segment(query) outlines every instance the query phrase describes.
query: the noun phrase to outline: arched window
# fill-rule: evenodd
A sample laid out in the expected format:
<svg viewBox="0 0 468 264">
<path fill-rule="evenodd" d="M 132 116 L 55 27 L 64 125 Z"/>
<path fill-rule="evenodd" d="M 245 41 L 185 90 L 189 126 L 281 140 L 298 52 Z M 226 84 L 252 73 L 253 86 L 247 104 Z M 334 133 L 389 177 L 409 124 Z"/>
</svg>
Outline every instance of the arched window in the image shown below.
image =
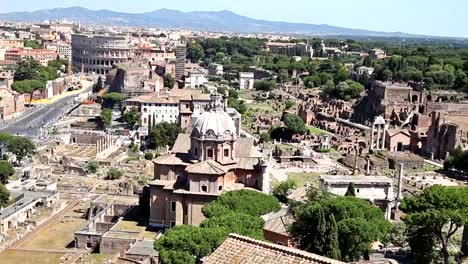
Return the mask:
<svg viewBox="0 0 468 264">
<path fill-rule="evenodd" d="M 221 191 L 223 190 L 223 186 L 221 185 L 219 185 L 218 190 Z"/>
<path fill-rule="evenodd" d="M 208 189 L 206 184 L 203 184 L 201 187 L 201 191 L 204 192 L 208 192 Z"/>
</svg>

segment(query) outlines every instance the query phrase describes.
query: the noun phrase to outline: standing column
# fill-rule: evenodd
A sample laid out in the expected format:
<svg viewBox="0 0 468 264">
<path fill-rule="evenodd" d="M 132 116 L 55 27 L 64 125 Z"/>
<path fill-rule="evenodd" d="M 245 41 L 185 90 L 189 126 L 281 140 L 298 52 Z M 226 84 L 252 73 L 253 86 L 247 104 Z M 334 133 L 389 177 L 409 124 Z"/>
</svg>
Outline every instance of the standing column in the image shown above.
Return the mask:
<svg viewBox="0 0 468 264">
<path fill-rule="evenodd" d="M 371 138 L 370 143 L 369 149 L 372 150 L 373 150 L 374 138 L 375 128 L 375 124 L 372 124 Z"/>
<path fill-rule="evenodd" d="M 380 142 L 381 126 L 379 125 L 377 125 L 377 138 L 376 145 L 376 149 L 379 149 L 380 145 L 379 142 Z"/>
<path fill-rule="evenodd" d="M 96 143 L 96 152 L 97 154 L 100 153 L 100 138 Z"/>
<path fill-rule="evenodd" d="M 391 218 L 391 203 L 389 202 L 388 201 L 385 212 L 385 216 L 386 220 L 390 220 Z"/>
<path fill-rule="evenodd" d="M 398 178 L 398 191 L 397 196 L 396 209 L 398 209 L 400 203 L 403 197 L 402 196 L 403 181 L 404 167 L 404 163 L 400 163 L 400 168 Z"/>
<path fill-rule="evenodd" d="M 385 144 L 386 130 L 386 126 L 384 123 L 383 127 L 382 136 L 382 142 L 381 149 L 385 150 L 383 149 L 385 149 Z"/>
</svg>

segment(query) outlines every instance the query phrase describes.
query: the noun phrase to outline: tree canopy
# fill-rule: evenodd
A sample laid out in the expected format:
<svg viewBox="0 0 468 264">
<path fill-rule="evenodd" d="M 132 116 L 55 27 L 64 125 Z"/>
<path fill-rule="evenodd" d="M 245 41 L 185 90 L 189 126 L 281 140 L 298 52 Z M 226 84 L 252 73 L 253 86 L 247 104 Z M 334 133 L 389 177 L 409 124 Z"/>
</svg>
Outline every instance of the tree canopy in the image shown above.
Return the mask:
<svg viewBox="0 0 468 264">
<path fill-rule="evenodd" d="M 273 189 L 272 193 L 279 201 L 283 203 L 287 203 L 288 202 L 287 197 L 289 193 L 289 191 L 293 190 L 297 188 L 297 184 L 294 180 L 290 179 L 287 180 L 280 183 L 276 186 Z"/>
<path fill-rule="evenodd" d="M 292 133 L 296 134 L 300 134 L 302 135 L 306 133 L 307 132 L 307 128 L 302 118 L 295 114 L 287 113 L 285 113 L 282 119 L 286 127 L 292 131 Z"/>
<path fill-rule="evenodd" d="M 203 207 L 202 211 L 206 217 L 210 217 L 219 216 L 230 211 L 234 211 L 253 216 L 260 216 L 273 211 L 278 211 L 280 207 L 278 200 L 274 196 L 270 196 L 254 190 L 239 190 L 225 193 L 213 202 Z"/>
<path fill-rule="evenodd" d="M 159 251 L 160 257 L 161 264 L 176 263 L 196 263 L 203 257 L 208 255 L 218 247 L 227 237 L 229 233 L 236 233 L 258 239 L 263 239 L 263 228 L 264 222 L 260 215 L 279 210 L 280 206 L 276 198 L 256 191 L 248 190 L 241 190 L 224 193 L 216 200 L 204 206 L 203 211 L 207 219 L 201 223 L 200 227 L 189 226 L 183 225 L 174 227 L 161 238 L 155 242 L 155 248 Z"/>
<path fill-rule="evenodd" d="M 1 133 L 0 136 L 0 144 L 4 145 L 7 147 L 8 151 L 12 153 L 16 156 L 18 163 L 21 163 L 22 159 L 28 155 L 32 154 L 33 153 L 35 149 L 35 145 L 33 143 L 30 138 L 19 136 L 13 136 L 5 133 Z"/>
<path fill-rule="evenodd" d="M 88 165 L 88 169 L 91 173 L 95 173 L 97 172 L 99 167 L 99 163 L 97 161 L 93 160 L 91 161 L 90 161 Z"/>
<path fill-rule="evenodd" d="M 166 74 L 163 75 L 164 88 L 165 87 L 166 87 L 170 89 L 172 89 L 174 86 L 176 81 L 172 76 L 172 75 L 166 73 Z"/>
<path fill-rule="evenodd" d="M 1 184 L 5 184 L 9 182 L 8 181 L 9 177 L 13 175 L 15 172 L 15 171 L 12 165 L 7 161 L 2 161 L 4 160 L 0 161 L 0 182 Z"/>
<path fill-rule="evenodd" d="M 96 93 L 97 93 L 103 88 L 103 84 L 101 76 L 99 76 L 96 83 L 93 87 L 93 92 Z"/>
<path fill-rule="evenodd" d="M 464 187 L 448 187 L 436 185 L 428 188 L 424 189 L 421 195 L 404 198 L 400 207 L 407 215 L 403 219 L 407 227 L 409 238 L 409 242 L 413 252 L 420 258 L 431 261 L 425 263 L 431 263 L 438 259 L 432 259 L 433 256 L 427 255 L 440 244 L 440 254 L 445 264 L 451 263 L 450 260 L 449 243 L 457 231 L 468 222 L 468 188 Z"/>
<path fill-rule="evenodd" d="M 271 91 L 277 88 L 277 85 L 275 81 L 269 80 L 263 80 L 259 81 L 256 81 L 254 84 L 254 89 L 258 91 Z"/>
<path fill-rule="evenodd" d="M 24 47 L 30 47 L 28 48 L 38 49 L 42 48 L 38 41 L 34 40 L 24 40 Z"/>
<path fill-rule="evenodd" d="M 371 205 L 366 201 L 351 196 L 339 197 L 327 195 L 316 195 L 309 194 L 309 200 L 306 204 L 298 206 L 295 210 L 295 221 L 290 228 L 291 235 L 300 248 L 315 253 L 347 261 L 354 261 L 365 255 L 369 249 L 372 241 L 383 239 L 387 233 L 390 227 L 389 221 L 385 220 L 382 212 L 378 208 Z"/>
<path fill-rule="evenodd" d="M 0 206 L 2 206 L 2 207 L 8 204 L 9 200 L 10 193 L 6 187 L 2 184 L 0 184 Z"/>
<path fill-rule="evenodd" d="M 103 107 L 108 108 L 112 108 L 117 104 L 121 103 L 125 100 L 125 96 L 123 93 L 115 92 L 109 92 L 111 93 L 107 93 L 102 96 L 103 102 Z"/>
<path fill-rule="evenodd" d="M 112 110 L 107 108 L 103 108 L 105 109 L 102 109 L 100 117 L 102 122 L 104 126 L 105 127 L 109 127 L 112 122 Z"/>
<path fill-rule="evenodd" d="M 110 168 L 107 173 L 107 177 L 111 180 L 113 180 L 120 179 L 123 175 L 123 171 L 115 168 Z"/>
<path fill-rule="evenodd" d="M 271 127 L 269 131 L 270 137 L 272 139 L 289 141 L 292 139 L 293 135 L 298 134 L 302 135 L 308 132 L 307 127 L 302 119 L 298 115 L 285 112 L 282 117 L 282 121 L 284 122 L 284 126 L 280 127 Z"/>
<path fill-rule="evenodd" d="M 349 101 L 349 100 L 358 98 L 364 90 L 364 86 L 361 84 L 357 82 L 350 80 L 346 80 L 348 81 L 343 81 L 337 84 L 336 86 L 332 85 L 328 85 L 324 86 L 322 91 L 323 95 L 329 96 L 333 98 Z"/>
<path fill-rule="evenodd" d="M 345 194 L 345 196 L 351 196 L 355 197 L 356 195 L 355 186 L 354 188 L 354 183 L 352 182 L 350 182 L 348 186 L 348 188 Z"/>
<path fill-rule="evenodd" d="M 197 62 L 202 59 L 204 58 L 205 54 L 203 47 L 200 44 L 197 43 L 189 45 L 187 52 L 187 58 L 191 60 L 193 62 Z"/>
<path fill-rule="evenodd" d="M 135 128 L 135 127 L 140 121 L 140 114 L 137 109 L 134 108 L 129 111 L 125 112 L 122 116 L 122 118 L 131 128 Z"/>
<path fill-rule="evenodd" d="M 233 211 L 225 214 L 212 217 L 209 218 L 203 222 L 202 221 L 201 227 L 206 228 L 220 228 L 225 230 L 224 234 L 235 233 L 241 235 L 247 236 L 258 239 L 263 239 L 263 232 L 264 220 L 259 217 Z"/>
<path fill-rule="evenodd" d="M 155 149 L 168 146 L 171 147 L 173 146 L 178 136 L 183 130 L 178 125 L 174 123 L 163 122 L 156 125 L 150 130 L 148 144 L 148 148 Z"/>
<path fill-rule="evenodd" d="M 27 93 L 32 93 L 36 90 L 41 90 L 45 88 L 45 84 L 42 82 L 38 80 L 23 80 L 19 81 L 15 81 L 11 86 L 12 89 L 17 92 L 22 94 Z"/>
<path fill-rule="evenodd" d="M 49 80 L 53 80 L 59 77 L 57 73 L 66 68 L 68 62 L 63 60 L 53 60 L 46 66 L 41 65 L 38 61 L 36 61 L 31 58 L 26 58 L 19 62 L 15 72 L 14 79 L 15 81 L 30 80 L 38 80 L 44 83 Z"/>
<path fill-rule="evenodd" d="M 159 253 L 161 263 L 166 264 L 194 264 L 203 257 L 209 255 L 216 247 L 220 245 L 225 238 L 224 232 L 222 229 L 210 228 L 203 228 L 185 225 L 181 225 L 173 228 L 160 239 L 155 241 L 155 248 Z"/>
<path fill-rule="evenodd" d="M 466 172 L 468 171 L 468 151 L 464 151 L 460 148 L 456 148 L 451 155 L 450 154 L 444 162 L 444 168 L 447 169 L 454 169 L 459 171 Z"/>
</svg>

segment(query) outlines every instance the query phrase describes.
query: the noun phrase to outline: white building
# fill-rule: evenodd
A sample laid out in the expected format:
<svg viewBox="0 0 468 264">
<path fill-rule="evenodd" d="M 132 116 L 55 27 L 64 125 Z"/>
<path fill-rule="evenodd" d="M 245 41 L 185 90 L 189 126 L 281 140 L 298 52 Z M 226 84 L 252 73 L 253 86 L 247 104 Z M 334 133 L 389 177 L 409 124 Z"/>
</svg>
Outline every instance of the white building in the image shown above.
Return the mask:
<svg viewBox="0 0 468 264">
<path fill-rule="evenodd" d="M 58 43 L 60 44 L 56 44 L 57 50 L 61 58 L 71 58 L 72 54 L 72 52 L 71 45 L 64 43 Z"/>
<path fill-rule="evenodd" d="M 197 70 L 195 71 L 189 72 L 189 76 L 186 78 L 185 79 L 185 87 L 194 88 L 199 88 L 200 86 L 205 84 L 208 83 L 205 72 L 202 70 Z"/>
<path fill-rule="evenodd" d="M 367 200 L 385 210 L 385 218 L 390 220 L 391 208 L 393 207 L 395 198 L 392 179 L 384 176 L 360 176 L 326 175 L 321 175 L 319 178 L 319 187 L 323 190 L 341 196 L 345 195 L 351 182 L 354 184 L 355 193 L 357 198 Z"/>
<path fill-rule="evenodd" d="M 239 72 L 239 87 L 241 90 L 245 89 L 250 90 L 254 88 L 254 73 L 252 72 Z"/>
<path fill-rule="evenodd" d="M 178 123 L 179 119 L 179 98 L 177 97 L 165 95 L 161 95 L 158 93 L 153 93 L 136 97 L 126 100 L 126 105 L 127 111 L 132 108 L 136 108 L 140 110 L 142 127 L 146 127 L 150 124 L 153 126 L 160 123 L 164 122 L 173 123 Z"/>
<path fill-rule="evenodd" d="M 223 65 L 214 63 L 212 63 L 208 65 L 208 69 L 209 75 L 223 75 L 224 71 L 223 69 Z"/>
<path fill-rule="evenodd" d="M 361 75 L 368 74 L 366 75 L 371 76 L 374 71 L 374 68 L 372 67 L 361 66 L 357 68 L 357 71 L 358 75 L 363 76 Z"/>
</svg>

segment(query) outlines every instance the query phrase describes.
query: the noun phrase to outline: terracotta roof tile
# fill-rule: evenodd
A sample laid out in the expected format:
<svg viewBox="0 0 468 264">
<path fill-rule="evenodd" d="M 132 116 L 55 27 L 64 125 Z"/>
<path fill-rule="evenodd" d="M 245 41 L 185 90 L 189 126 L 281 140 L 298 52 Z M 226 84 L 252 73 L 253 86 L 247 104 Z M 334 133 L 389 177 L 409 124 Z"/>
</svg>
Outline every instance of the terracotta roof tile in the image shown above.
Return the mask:
<svg viewBox="0 0 468 264">
<path fill-rule="evenodd" d="M 185 168 L 188 173 L 195 174 L 204 174 L 219 175 L 227 173 L 228 170 L 226 168 L 215 161 L 211 160 L 208 160 L 204 161 L 189 165 Z"/>
<path fill-rule="evenodd" d="M 228 238 L 209 256 L 204 258 L 202 263 L 205 264 L 280 264 L 286 263 L 309 264 L 342 264 L 343 262 L 321 256 L 297 249 L 279 245 L 242 236 L 235 234 L 230 234 Z"/>
</svg>

